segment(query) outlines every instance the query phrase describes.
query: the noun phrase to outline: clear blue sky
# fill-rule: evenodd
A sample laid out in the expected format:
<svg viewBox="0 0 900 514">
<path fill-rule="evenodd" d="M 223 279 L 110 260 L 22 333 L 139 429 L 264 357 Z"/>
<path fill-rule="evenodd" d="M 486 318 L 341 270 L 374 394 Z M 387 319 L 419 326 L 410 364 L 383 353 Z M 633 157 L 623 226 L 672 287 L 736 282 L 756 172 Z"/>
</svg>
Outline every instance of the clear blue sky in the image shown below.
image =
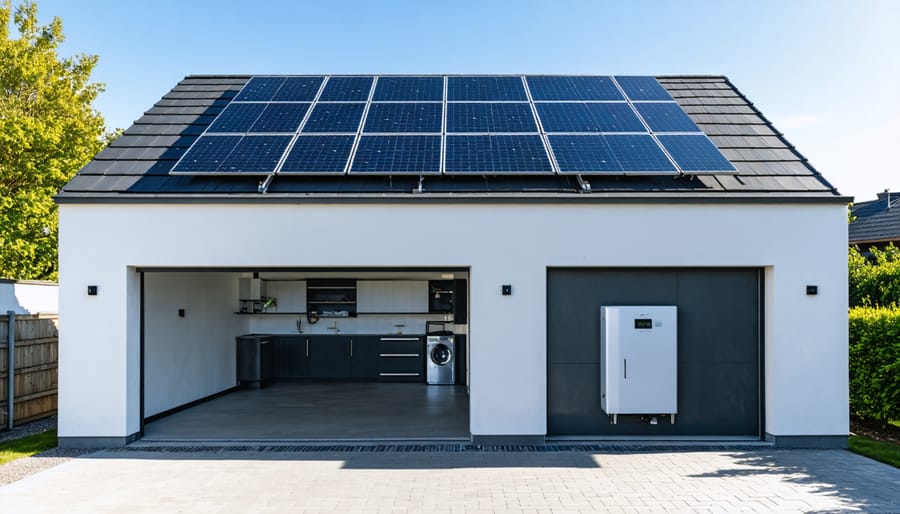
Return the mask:
<svg viewBox="0 0 900 514">
<path fill-rule="evenodd" d="M 111 127 L 127 127 L 185 75 L 207 73 L 446 73 L 725 74 L 841 192 L 865 201 L 887 187 L 900 192 L 900 1 L 892 0 L 617 1 L 467 1 L 395 1 L 387 0 L 347 1 L 107 0 L 37 0 L 42 22 L 59 15 L 68 38 L 61 53 L 91 53 L 101 58 L 93 77 L 107 87 L 96 105 Z"/>
</svg>

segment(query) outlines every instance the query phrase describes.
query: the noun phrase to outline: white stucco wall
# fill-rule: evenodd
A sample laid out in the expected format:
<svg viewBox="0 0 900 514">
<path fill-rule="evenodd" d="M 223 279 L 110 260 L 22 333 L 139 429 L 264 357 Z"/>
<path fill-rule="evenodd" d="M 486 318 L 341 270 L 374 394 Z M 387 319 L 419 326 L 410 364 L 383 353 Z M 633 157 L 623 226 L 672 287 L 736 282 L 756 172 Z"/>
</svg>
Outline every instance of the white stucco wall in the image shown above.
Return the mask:
<svg viewBox="0 0 900 514">
<path fill-rule="evenodd" d="M 149 416 L 222 391 L 236 385 L 235 337 L 246 332 L 246 319 L 234 315 L 238 289 L 238 273 L 145 273 L 145 415 Z M 185 309 L 185 317 L 178 317 L 178 309 Z"/>
<path fill-rule="evenodd" d="M 139 372 L 133 353 L 139 344 L 135 267 L 420 266 L 470 267 L 470 429 L 474 435 L 539 435 L 546 434 L 546 268 L 559 266 L 674 267 L 714 266 L 766 267 L 766 433 L 777 435 L 847 435 L 847 330 L 846 207 L 814 204 L 606 205 L 479 204 L 475 205 L 105 205 L 97 206 L 65 204 L 60 207 L 61 346 L 60 351 L 60 437 L 125 436 L 139 431 L 139 396 L 132 382 Z M 805 296 L 806 284 L 819 285 L 818 296 Z M 101 287 L 98 297 L 86 296 L 89 283 Z M 500 296 L 501 284 L 512 284 L 513 296 Z"/>
<path fill-rule="evenodd" d="M 14 281 L 0 280 L 0 316 L 10 311 L 20 314 L 58 313 L 58 288 L 57 283 L 33 281 Z"/>
</svg>

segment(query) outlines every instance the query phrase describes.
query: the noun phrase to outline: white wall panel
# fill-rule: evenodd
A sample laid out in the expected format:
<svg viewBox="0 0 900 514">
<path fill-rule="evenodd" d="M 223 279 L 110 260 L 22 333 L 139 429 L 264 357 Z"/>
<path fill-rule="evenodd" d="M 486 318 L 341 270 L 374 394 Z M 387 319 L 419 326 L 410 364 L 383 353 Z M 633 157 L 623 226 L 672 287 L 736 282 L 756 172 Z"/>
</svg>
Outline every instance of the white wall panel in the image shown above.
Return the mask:
<svg viewBox="0 0 900 514">
<path fill-rule="evenodd" d="M 475 435 L 533 435 L 546 433 L 546 280 L 548 267 L 695 267 L 766 267 L 766 364 L 767 432 L 776 435 L 845 435 L 847 431 L 847 331 L 846 208 L 839 205 L 661 205 L 603 204 L 353 205 L 83 205 L 61 205 L 61 309 L 60 436 L 127 435 L 133 415 L 127 404 L 135 399 L 123 393 L 134 368 L 123 366 L 139 321 L 127 307 L 129 266 L 221 267 L 392 267 L 397 266 L 470 267 L 470 324 L 471 429 Z M 454 220 L 454 245 L 445 244 L 443 232 L 434 230 L 433 219 Z M 85 296 L 86 284 L 100 284 L 99 297 Z M 805 295 L 805 284 L 818 284 L 820 293 L 812 298 Z M 513 296 L 500 296 L 501 284 L 512 284 Z M 394 234 L 407 234 L 384 243 L 385 226 Z M 302 220 L 329 219 L 328 228 Z M 423 248 L 440 246 L 441 252 L 424 252 Z"/>
</svg>

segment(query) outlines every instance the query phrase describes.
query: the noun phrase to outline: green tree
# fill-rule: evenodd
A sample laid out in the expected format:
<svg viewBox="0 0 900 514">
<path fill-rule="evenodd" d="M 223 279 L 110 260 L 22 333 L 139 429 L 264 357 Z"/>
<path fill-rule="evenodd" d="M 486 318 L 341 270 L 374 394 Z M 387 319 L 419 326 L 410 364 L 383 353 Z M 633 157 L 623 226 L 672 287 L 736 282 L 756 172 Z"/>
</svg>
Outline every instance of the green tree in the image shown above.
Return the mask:
<svg viewBox="0 0 900 514">
<path fill-rule="evenodd" d="M 53 198 L 60 188 L 106 144 L 105 124 L 101 115 L 91 105 L 103 88 L 102 84 L 90 82 L 90 75 L 98 60 L 95 55 L 58 56 L 57 49 L 64 38 L 61 20 L 55 16 L 49 25 L 38 24 L 36 3 L 26 1 L 13 10 L 10 0 L 5 0 L 0 8 L 0 277 L 55 280 L 57 276 L 58 213 Z M 17 30 L 17 38 L 9 33 L 12 20 Z"/>
</svg>

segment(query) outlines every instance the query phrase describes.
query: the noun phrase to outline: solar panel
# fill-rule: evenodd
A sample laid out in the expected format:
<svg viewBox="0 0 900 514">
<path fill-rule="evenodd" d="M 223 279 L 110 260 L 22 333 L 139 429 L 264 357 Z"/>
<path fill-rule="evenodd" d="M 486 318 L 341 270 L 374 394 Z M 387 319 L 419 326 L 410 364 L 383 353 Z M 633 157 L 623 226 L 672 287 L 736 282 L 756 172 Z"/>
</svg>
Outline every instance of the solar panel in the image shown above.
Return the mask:
<svg viewBox="0 0 900 514">
<path fill-rule="evenodd" d="M 616 80 L 625 92 L 629 99 L 636 101 L 647 100 L 663 100 L 672 101 L 673 99 L 664 87 L 652 76 L 615 76 Z"/>
<path fill-rule="evenodd" d="M 304 173 L 317 174 L 324 174 L 343 173 L 348 162 L 355 138 L 351 135 L 338 135 L 334 136 L 302 136 L 298 137 L 279 171 L 282 174 Z"/>
<path fill-rule="evenodd" d="M 247 83 L 242 90 L 237 96 L 234 101 L 270 101 L 274 96 L 277 91 L 285 81 L 285 77 L 253 77 Z"/>
<path fill-rule="evenodd" d="M 527 101 L 527 96 L 520 77 L 500 76 L 449 76 L 448 81 L 448 101 Z"/>
<path fill-rule="evenodd" d="M 443 101 L 444 77 L 397 77 L 383 76 L 378 79 L 375 90 L 373 100 L 378 101 Z"/>
<path fill-rule="evenodd" d="M 330 77 L 325 86 L 319 99 L 321 101 L 367 101 L 371 88 L 373 77 Z"/>
<path fill-rule="evenodd" d="M 659 140 L 681 169 L 686 172 L 736 172 L 735 168 L 722 154 L 706 135 L 658 135 Z"/>
<path fill-rule="evenodd" d="M 502 132 L 538 132 L 538 130 L 530 104 L 526 103 L 448 103 L 447 108 L 447 132 L 453 133 Z"/>
<path fill-rule="evenodd" d="M 270 103 L 252 125 L 249 132 L 264 133 L 294 133 L 299 126 L 305 114 L 309 107 L 310 103 Z M 244 104 L 247 105 L 265 105 L 263 104 Z M 242 104 L 232 104 L 233 106 Z"/>
<path fill-rule="evenodd" d="M 195 172 L 215 172 L 240 141 L 243 136 L 200 136 L 171 171 L 176 173 Z"/>
<path fill-rule="evenodd" d="M 609 146 L 613 155 L 621 166 L 623 172 L 678 172 L 674 166 L 651 136 L 646 134 L 626 135 L 611 134 L 604 136 L 604 140 Z"/>
<path fill-rule="evenodd" d="M 698 128 L 687 114 L 675 102 L 669 102 L 665 103 L 634 103 L 635 107 L 653 132 L 701 132 Z"/>
<path fill-rule="evenodd" d="M 231 103 L 224 109 L 209 127 L 206 131 L 213 133 L 248 132 L 255 122 L 266 108 L 266 104 L 256 103 Z"/>
<path fill-rule="evenodd" d="M 613 134 L 603 135 L 549 135 L 548 139 L 561 173 L 656 173 L 667 172 L 674 175 L 678 172 L 650 135 Z"/>
<path fill-rule="evenodd" d="M 292 138 L 291 136 L 244 136 L 216 171 L 223 173 L 259 173 L 266 174 L 274 172 L 277 165 Z"/>
<path fill-rule="evenodd" d="M 629 105 L 624 103 L 535 103 L 536 108 L 545 132 L 646 132 L 645 128 Z"/>
<path fill-rule="evenodd" d="M 630 76 L 538 76 L 513 76 L 295 76 L 253 76 L 175 165 L 172 174 L 342 174 L 346 172 L 371 175 L 432 174 L 613 174 L 735 173 L 735 169 L 654 77 Z"/>
<path fill-rule="evenodd" d="M 537 135 L 448 135 L 446 139 L 445 172 L 451 174 L 553 174 L 554 172 L 541 137 Z"/>
<path fill-rule="evenodd" d="M 310 102 L 314 100 L 325 77 L 317 76 L 312 77 L 288 77 L 282 84 L 272 99 L 275 101 Z"/>
<path fill-rule="evenodd" d="M 549 142 L 559 167 L 560 172 L 580 173 L 593 172 L 622 171 L 622 169 L 602 135 L 552 135 L 548 136 Z"/>
<path fill-rule="evenodd" d="M 364 103 L 317 103 L 302 129 L 302 132 L 331 133 L 357 133 L 365 107 Z"/>
<path fill-rule="evenodd" d="M 440 134 L 442 130 L 443 104 L 439 103 L 372 103 L 367 114 L 364 132 L 373 133 L 388 133 L 392 132 L 405 133 L 427 132 Z"/>
<path fill-rule="evenodd" d="M 350 173 L 405 174 L 440 174 L 441 136 L 420 136 L 398 135 L 396 136 L 361 136 L 350 171 Z"/>
<path fill-rule="evenodd" d="M 561 100 L 578 101 L 623 101 L 624 97 L 609 77 L 603 76 L 528 76 L 526 79 L 533 101 L 557 101 Z"/>
</svg>

